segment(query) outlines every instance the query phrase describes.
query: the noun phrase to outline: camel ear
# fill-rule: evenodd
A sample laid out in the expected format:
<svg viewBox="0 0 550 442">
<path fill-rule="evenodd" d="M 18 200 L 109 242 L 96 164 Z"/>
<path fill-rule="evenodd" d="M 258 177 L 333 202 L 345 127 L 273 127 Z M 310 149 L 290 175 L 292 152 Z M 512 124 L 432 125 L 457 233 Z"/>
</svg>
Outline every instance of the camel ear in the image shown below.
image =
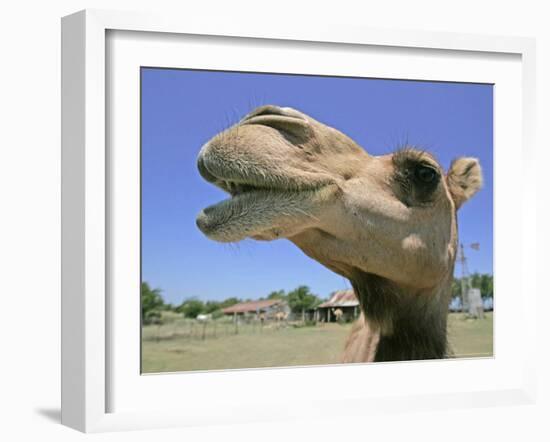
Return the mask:
<svg viewBox="0 0 550 442">
<path fill-rule="evenodd" d="M 476 158 L 467 157 L 463 157 L 454 160 L 452 163 L 447 175 L 447 184 L 457 210 L 462 206 L 462 204 L 475 194 L 482 186 L 483 182 L 481 166 Z"/>
</svg>

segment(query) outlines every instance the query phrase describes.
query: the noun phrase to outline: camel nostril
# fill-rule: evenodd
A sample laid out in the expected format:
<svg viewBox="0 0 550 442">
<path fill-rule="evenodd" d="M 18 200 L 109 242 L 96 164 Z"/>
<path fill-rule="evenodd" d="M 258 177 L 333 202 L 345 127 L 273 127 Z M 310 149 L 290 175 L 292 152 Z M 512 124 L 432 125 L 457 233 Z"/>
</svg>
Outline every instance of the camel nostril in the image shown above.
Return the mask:
<svg viewBox="0 0 550 442">
<path fill-rule="evenodd" d="M 272 128 L 283 134 L 283 136 L 288 137 L 293 144 L 303 142 L 311 136 L 311 128 L 308 121 L 299 114 L 294 115 L 295 112 L 283 112 L 280 108 L 276 108 L 278 112 L 277 113 L 269 111 L 251 114 L 241 121 L 241 126 L 250 125 L 258 125 Z"/>
<path fill-rule="evenodd" d="M 276 115 L 285 115 L 280 107 L 272 105 L 265 105 L 255 109 L 243 118 L 243 122 L 253 118 L 261 116 Z"/>
<path fill-rule="evenodd" d="M 257 117 L 285 117 L 292 118 L 304 121 L 307 121 L 301 113 L 291 108 L 285 108 L 273 105 L 266 105 L 257 108 L 244 117 L 241 121 L 243 123 L 249 120 L 254 119 Z"/>
</svg>

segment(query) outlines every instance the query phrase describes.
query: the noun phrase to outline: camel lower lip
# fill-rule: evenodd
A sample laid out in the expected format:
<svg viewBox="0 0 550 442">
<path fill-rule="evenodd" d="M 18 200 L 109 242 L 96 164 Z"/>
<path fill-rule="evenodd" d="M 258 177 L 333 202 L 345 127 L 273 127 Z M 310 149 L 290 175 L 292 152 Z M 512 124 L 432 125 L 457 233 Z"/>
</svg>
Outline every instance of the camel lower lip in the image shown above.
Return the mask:
<svg viewBox="0 0 550 442">
<path fill-rule="evenodd" d="M 315 191 L 300 192 L 292 191 L 255 190 L 239 194 L 203 209 L 196 219 L 197 226 L 208 238 L 221 242 L 236 242 L 282 225 L 288 224 L 298 217 L 309 217 L 305 209 Z"/>
<path fill-rule="evenodd" d="M 196 220 L 197 226 L 205 235 L 210 236 L 228 224 L 236 219 L 242 218 L 247 216 L 249 212 L 257 212 L 261 205 L 262 195 L 268 194 L 272 195 L 276 193 L 275 191 L 259 191 L 251 191 L 234 195 L 229 198 L 207 207 L 201 211 Z"/>
</svg>

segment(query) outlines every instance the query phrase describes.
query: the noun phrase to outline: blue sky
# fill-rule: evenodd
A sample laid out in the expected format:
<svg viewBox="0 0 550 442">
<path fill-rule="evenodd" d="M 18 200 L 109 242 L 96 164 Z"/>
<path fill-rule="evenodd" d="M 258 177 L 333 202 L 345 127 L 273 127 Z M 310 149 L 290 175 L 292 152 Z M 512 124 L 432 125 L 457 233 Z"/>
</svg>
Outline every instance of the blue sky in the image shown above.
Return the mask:
<svg viewBox="0 0 550 442">
<path fill-rule="evenodd" d="M 479 158 L 484 171 L 485 187 L 459 210 L 459 236 L 464 245 L 479 241 L 481 251 L 467 250 L 470 272 L 492 273 L 493 245 L 493 91 L 492 85 L 245 73 L 142 68 L 142 278 L 154 287 L 161 288 L 166 301 L 176 304 L 187 298 L 220 300 L 232 296 L 255 299 L 279 289 L 290 290 L 305 283 L 320 297 L 327 297 L 332 291 L 350 287 L 349 282 L 307 257 L 289 241 L 259 242 L 247 240 L 235 245 L 219 244 L 207 239 L 196 227 L 195 218 L 201 209 L 226 198 L 226 194 L 203 180 L 196 169 L 196 158 L 201 146 L 216 133 L 227 127 L 256 106 L 266 104 L 294 107 L 349 135 L 372 155 L 385 154 L 407 141 L 433 152 L 445 169 L 456 156 L 474 156 Z"/>
</svg>

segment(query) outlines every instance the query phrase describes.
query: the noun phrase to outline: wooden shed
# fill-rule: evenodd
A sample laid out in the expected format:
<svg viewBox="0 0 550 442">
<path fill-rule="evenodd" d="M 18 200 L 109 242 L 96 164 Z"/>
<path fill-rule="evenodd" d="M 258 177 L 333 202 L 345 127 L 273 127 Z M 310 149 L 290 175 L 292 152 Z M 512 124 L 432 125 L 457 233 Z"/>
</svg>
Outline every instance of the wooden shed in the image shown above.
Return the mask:
<svg viewBox="0 0 550 442">
<path fill-rule="evenodd" d="M 266 319 L 272 319 L 276 313 L 281 312 L 287 313 L 291 311 L 286 300 L 276 299 L 269 299 L 267 300 L 262 300 L 242 302 L 223 309 L 222 311 L 224 315 L 236 317 L 259 317 L 261 313 L 264 314 Z"/>
<path fill-rule="evenodd" d="M 360 313 L 359 302 L 352 289 L 342 290 L 334 292 L 331 296 L 329 300 L 319 305 L 316 310 L 315 314 L 317 321 L 328 322 L 335 322 L 337 319 L 335 313 L 336 310 L 341 310 L 343 314 L 342 320 L 347 321 L 351 321 L 357 318 Z"/>
</svg>

